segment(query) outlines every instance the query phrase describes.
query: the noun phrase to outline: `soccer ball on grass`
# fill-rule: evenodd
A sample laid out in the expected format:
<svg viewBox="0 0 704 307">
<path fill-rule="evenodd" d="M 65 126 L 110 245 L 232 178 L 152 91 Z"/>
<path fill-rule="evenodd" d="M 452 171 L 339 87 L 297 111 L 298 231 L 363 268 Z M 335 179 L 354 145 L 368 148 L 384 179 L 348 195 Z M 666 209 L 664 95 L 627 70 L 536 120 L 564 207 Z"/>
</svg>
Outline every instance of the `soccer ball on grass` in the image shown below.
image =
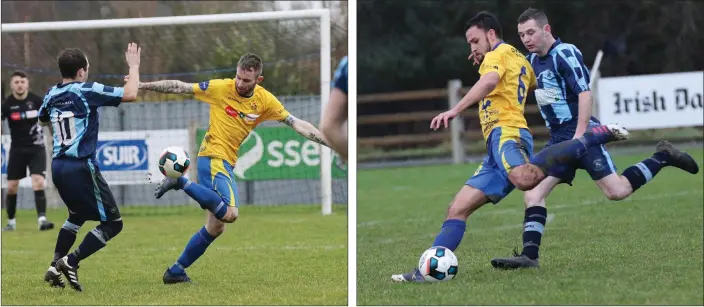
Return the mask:
<svg viewBox="0 0 704 307">
<path fill-rule="evenodd" d="M 421 255 L 419 262 L 418 267 L 425 280 L 430 282 L 447 281 L 452 280 L 458 272 L 458 261 L 456 256 L 450 249 L 440 246 L 436 246 L 428 249 Z"/>
<path fill-rule="evenodd" d="M 190 158 L 187 152 L 183 148 L 175 146 L 166 148 L 160 155 L 159 162 L 159 169 L 162 174 L 170 178 L 178 178 L 184 175 L 188 169 L 190 165 Z"/>
</svg>

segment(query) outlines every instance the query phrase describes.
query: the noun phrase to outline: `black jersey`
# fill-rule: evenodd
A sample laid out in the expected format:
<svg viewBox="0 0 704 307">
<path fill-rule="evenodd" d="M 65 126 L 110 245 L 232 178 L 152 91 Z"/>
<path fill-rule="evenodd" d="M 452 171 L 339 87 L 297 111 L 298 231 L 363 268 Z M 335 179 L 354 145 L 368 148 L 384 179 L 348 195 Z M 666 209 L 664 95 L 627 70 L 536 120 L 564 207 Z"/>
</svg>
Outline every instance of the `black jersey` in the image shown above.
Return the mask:
<svg viewBox="0 0 704 307">
<path fill-rule="evenodd" d="M 11 144 L 12 148 L 19 147 L 44 146 L 44 138 L 42 128 L 38 121 L 38 111 L 42 104 L 43 99 L 32 93 L 28 93 L 27 97 L 23 100 L 18 100 L 12 95 L 8 96 L 2 103 L 2 121 L 7 118 L 11 134 Z"/>
</svg>

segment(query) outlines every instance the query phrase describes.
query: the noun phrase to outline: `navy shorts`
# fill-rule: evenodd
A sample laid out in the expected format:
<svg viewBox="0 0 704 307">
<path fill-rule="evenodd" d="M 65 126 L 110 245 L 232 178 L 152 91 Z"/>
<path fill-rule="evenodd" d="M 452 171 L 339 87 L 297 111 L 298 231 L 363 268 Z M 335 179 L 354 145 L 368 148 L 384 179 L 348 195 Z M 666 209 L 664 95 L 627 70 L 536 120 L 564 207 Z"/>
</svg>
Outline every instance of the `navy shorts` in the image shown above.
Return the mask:
<svg viewBox="0 0 704 307">
<path fill-rule="evenodd" d="M 472 177 L 467 180 L 465 184 L 482 191 L 493 204 L 497 204 L 501 200 L 507 196 L 515 187 L 508 178 L 509 172 L 514 168 L 528 163 L 532 157 L 533 149 L 533 141 L 531 132 L 527 129 L 523 128 L 503 127 L 497 127 L 492 130 L 487 141 L 487 149 L 488 153 L 479 167 L 475 172 Z"/>
<path fill-rule="evenodd" d="M 566 183 L 571 185 L 575 177 L 577 169 L 584 169 L 591 176 L 592 180 L 596 181 L 616 172 L 616 168 L 609 154 L 603 145 L 588 148 L 584 156 L 579 160 L 571 164 L 556 165 L 548 170 L 548 175 L 560 179 L 562 183 Z M 558 143 L 571 140 L 574 136 L 574 131 L 576 127 L 571 127 L 571 129 L 551 130 L 551 136 L 545 148 Z M 592 122 L 589 127 L 601 125 L 596 122 Z"/>
<path fill-rule="evenodd" d="M 118 220 L 121 216 L 115 200 L 111 191 L 108 185 L 102 176 L 95 161 L 90 159 L 55 158 L 52 162 L 52 176 L 53 182 L 60 196 L 67 207 L 70 215 L 76 216 L 84 220 L 97 221 L 101 222 Z"/>
</svg>

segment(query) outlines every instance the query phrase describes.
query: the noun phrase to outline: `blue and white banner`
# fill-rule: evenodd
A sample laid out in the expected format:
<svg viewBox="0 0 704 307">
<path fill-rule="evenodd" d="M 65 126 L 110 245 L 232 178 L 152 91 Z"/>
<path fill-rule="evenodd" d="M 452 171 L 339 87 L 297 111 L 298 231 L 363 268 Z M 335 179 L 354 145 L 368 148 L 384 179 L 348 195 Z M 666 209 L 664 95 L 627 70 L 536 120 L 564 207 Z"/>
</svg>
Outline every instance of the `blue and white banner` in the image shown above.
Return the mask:
<svg viewBox="0 0 704 307">
<path fill-rule="evenodd" d="M 180 129 L 176 130 L 152 130 L 99 132 L 96 152 L 96 158 L 99 170 L 109 185 L 142 185 L 147 183 L 147 173 L 152 173 L 152 182 L 159 182 L 163 177 L 158 169 L 158 158 L 163 149 L 172 146 L 179 146 L 188 151 L 192 142 L 187 129 Z M 6 175 L 7 163 L 11 140 L 9 135 L 2 135 L 2 187 L 6 187 Z M 20 187 L 31 187 L 31 180 L 28 176 L 20 181 Z M 50 172 L 51 162 L 47 161 L 47 172 Z M 195 157 L 195 153 L 191 153 L 191 157 Z"/>
<path fill-rule="evenodd" d="M 96 154 L 96 158 L 100 171 L 119 171 L 144 170 L 148 170 L 149 151 L 145 139 L 132 139 L 130 140 L 99 140 L 97 145 Z"/>
</svg>

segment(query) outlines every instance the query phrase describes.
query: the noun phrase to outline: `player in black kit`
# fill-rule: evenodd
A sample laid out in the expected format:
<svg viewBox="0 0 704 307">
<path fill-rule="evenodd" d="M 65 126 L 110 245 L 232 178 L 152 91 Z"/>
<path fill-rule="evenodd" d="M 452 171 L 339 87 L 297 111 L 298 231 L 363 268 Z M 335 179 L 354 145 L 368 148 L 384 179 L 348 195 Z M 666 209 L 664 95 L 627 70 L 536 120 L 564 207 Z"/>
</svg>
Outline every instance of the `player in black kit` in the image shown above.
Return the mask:
<svg viewBox="0 0 704 307">
<path fill-rule="evenodd" d="M 43 131 L 38 122 L 38 111 L 41 106 L 43 99 L 28 91 L 29 81 L 26 73 L 17 70 L 10 77 L 11 94 L 2 102 L 2 120 L 8 120 L 11 136 L 11 143 L 7 167 L 7 175 L 8 185 L 6 201 L 6 205 L 8 216 L 8 224 L 2 231 L 11 231 L 16 229 L 15 215 L 17 206 L 17 197 L 19 181 L 27 175 L 27 169 L 29 169 L 32 181 L 32 187 L 34 191 L 36 208 L 38 216 L 39 230 L 48 230 L 53 228 L 54 224 L 47 220 L 45 216 L 46 206 L 46 198 L 44 188 L 46 169 L 46 161 Z"/>
</svg>

